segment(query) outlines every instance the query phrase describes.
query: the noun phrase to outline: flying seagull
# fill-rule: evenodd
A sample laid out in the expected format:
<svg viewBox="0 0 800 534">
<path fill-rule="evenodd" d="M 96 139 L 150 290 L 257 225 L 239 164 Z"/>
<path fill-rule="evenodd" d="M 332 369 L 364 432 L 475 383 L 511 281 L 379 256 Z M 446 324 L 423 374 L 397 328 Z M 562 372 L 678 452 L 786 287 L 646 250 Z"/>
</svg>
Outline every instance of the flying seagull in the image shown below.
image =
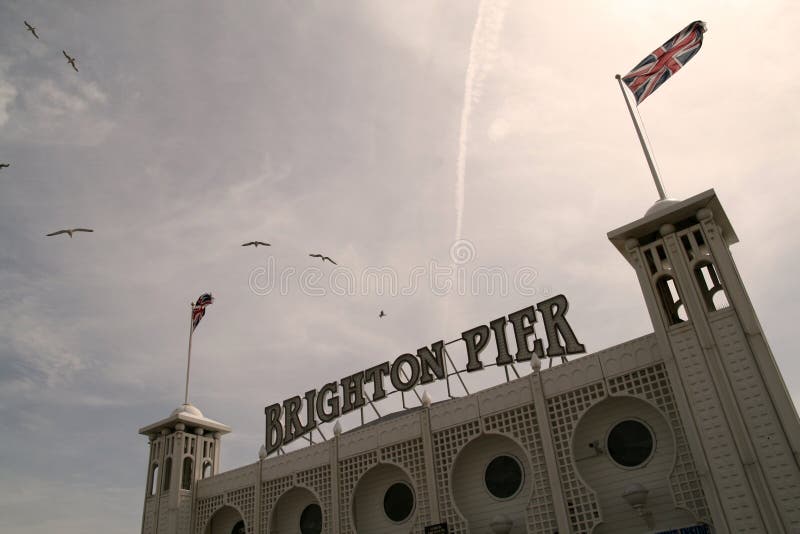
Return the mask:
<svg viewBox="0 0 800 534">
<path fill-rule="evenodd" d="M 71 229 L 65 229 L 54 232 L 46 235 L 47 236 L 54 236 L 62 234 L 68 234 L 71 239 L 73 236 L 73 232 L 93 232 L 93 229 L 81 228 L 75 228 Z"/>
<path fill-rule="evenodd" d="M 247 243 L 244 243 L 240 246 L 253 246 L 257 248 L 259 245 L 266 246 L 272 246 L 268 243 L 267 243 L 260 241 L 252 241 Z"/>
<path fill-rule="evenodd" d="M 383 310 L 380 310 L 380 314 L 379 312 L 378 318 L 382 318 L 386 316 L 386 315 Z"/>
<path fill-rule="evenodd" d="M 326 260 L 330 262 L 335 265 L 339 265 L 336 262 L 329 257 L 321 254 L 309 254 L 310 257 L 320 258 L 323 262 L 323 264 Z"/>
<path fill-rule="evenodd" d="M 0 170 L 10 167 L 10 164 L 6 163 L 0 163 Z"/>
<path fill-rule="evenodd" d="M 78 69 L 75 64 L 76 60 L 74 57 L 69 56 L 66 52 L 66 51 L 62 50 L 63 55 L 64 55 L 68 62 L 77 73 Z"/>
<path fill-rule="evenodd" d="M 26 21 L 24 21 L 28 31 L 30 31 L 38 40 L 39 38 L 36 32 L 36 28 L 32 26 Z"/>
</svg>

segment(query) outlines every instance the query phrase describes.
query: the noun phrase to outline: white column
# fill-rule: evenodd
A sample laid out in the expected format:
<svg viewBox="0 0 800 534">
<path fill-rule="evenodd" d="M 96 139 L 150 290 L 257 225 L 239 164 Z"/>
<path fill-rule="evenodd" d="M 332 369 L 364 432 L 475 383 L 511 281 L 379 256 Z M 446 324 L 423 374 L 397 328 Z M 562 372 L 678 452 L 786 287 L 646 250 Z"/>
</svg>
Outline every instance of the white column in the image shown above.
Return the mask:
<svg viewBox="0 0 800 534">
<path fill-rule="evenodd" d="M 421 413 L 421 431 L 425 464 L 426 480 L 428 489 L 430 512 L 431 510 L 431 523 L 436 524 L 441 522 L 441 517 L 438 499 L 438 489 L 436 479 L 433 444 L 430 419 L 430 402 L 424 403 L 425 408 Z M 424 396 L 423 401 L 426 401 Z"/>
<path fill-rule="evenodd" d="M 341 523 L 339 515 L 340 511 L 339 464 L 339 443 L 341 431 L 341 427 L 337 421 L 337 427 L 334 428 L 334 435 L 333 439 L 329 440 L 331 480 L 331 524 L 328 530 L 331 534 L 338 534 L 341 528 Z"/>
<path fill-rule="evenodd" d="M 544 390 L 540 372 L 535 370 L 529 377 L 542 445 L 547 471 L 548 479 L 553 501 L 553 506 L 556 517 L 559 532 L 571 532 L 570 522 L 565 502 L 558 469 L 558 460 L 556 456 Z"/>
</svg>

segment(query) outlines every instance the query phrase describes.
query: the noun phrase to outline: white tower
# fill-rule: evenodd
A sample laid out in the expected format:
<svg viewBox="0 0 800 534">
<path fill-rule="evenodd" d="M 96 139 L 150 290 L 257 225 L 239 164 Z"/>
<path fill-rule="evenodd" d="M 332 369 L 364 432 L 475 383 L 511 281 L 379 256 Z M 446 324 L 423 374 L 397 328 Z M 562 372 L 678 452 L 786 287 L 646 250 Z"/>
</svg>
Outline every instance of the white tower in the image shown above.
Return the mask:
<svg viewBox="0 0 800 534">
<path fill-rule="evenodd" d="M 678 406 L 700 474 L 716 532 L 757 533 L 788 533 L 800 528 L 800 422 L 728 247 L 739 241 L 713 189 L 683 201 L 661 200 L 641 219 L 609 233 L 609 238 L 636 270 L 651 319 L 665 358 Z"/>
<path fill-rule="evenodd" d="M 184 404 L 175 410 L 166 418 L 140 429 L 138 433 L 148 436 L 150 448 L 142 524 L 142 534 L 189 534 L 193 504 L 195 481 L 217 474 L 219 467 L 221 436 L 232 430 L 225 425 L 205 417 L 197 408 L 190 404 Z"/>
</svg>

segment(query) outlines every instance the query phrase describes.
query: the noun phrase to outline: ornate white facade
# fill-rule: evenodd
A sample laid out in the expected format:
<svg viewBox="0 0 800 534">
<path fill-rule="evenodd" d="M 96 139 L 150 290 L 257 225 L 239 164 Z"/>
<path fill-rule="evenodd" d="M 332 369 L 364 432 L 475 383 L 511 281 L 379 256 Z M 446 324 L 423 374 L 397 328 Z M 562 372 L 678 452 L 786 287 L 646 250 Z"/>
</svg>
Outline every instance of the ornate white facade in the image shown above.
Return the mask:
<svg viewBox="0 0 800 534">
<path fill-rule="evenodd" d="M 204 417 L 190 404 L 139 432 L 150 437 L 147 487 L 141 534 L 264 534 L 300 533 L 301 515 L 307 531 L 329 534 L 424 533 L 427 526 L 445 524 L 448 533 L 597 533 L 701 532 L 770 534 L 800 532 L 800 422 L 728 248 L 738 240 L 713 190 L 680 202 L 661 201 L 643 218 L 610 233 L 609 238 L 636 271 L 655 333 L 461 398 L 430 404 L 382 419 L 318 444 L 219 474 L 220 437 L 231 429 Z M 387 491 L 393 485 L 409 488 L 414 499 L 408 516 L 392 521 Z M 490 480 L 495 459 L 518 474 Z M 316 522 L 303 515 L 315 511 L 321 514 Z"/>
</svg>

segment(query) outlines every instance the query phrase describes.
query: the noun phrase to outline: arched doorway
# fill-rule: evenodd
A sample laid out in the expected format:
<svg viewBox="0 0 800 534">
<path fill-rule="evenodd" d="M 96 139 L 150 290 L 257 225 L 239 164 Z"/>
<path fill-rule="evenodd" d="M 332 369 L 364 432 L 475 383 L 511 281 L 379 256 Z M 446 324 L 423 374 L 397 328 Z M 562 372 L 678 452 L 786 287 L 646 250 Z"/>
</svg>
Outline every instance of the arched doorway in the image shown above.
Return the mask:
<svg viewBox="0 0 800 534">
<path fill-rule="evenodd" d="M 271 534 L 321 534 L 323 527 L 323 512 L 315 495 L 305 487 L 293 487 L 282 495 L 278 500 L 271 514 L 270 530 Z"/>
<path fill-rule="evenodd" d="M 417 490 L 406 472 L 394 464 L 381 463 L 372 467 L 360 478 L 355 488 L 352 505 L 353 522 L 357 533 L 406 534 L 413 529 L 417 516 Z"/>
<path fill-rule="evenodd" d="M 677 507 L 673 499 L 670 479 L 676 462 L 676 444 L 670 425 L 662 413 L 647 401 L 631 396 L 609 397 L 592 406 L 579 420 L 572 437 L 572 449 L 575 465 L 581 478 L 596 493 L 602 512 L 603 521 L 592 531 L 596 534 L 638 534 L 646 528 L 651 531 L 666 531 L 679 526 L 693 525 L 697 521 L 688 511 Z M 647 523 L 631 506 L 622 495 L 631 484 L 639 484 L 647 490 Z"/>
<path fill-rule="evenodd" d="M 205 529 L 204 534 L 245 534 L 246 528 L 244 520 L 238 510 L 230 506 L 224 506 L 217 510 L 208 521 Z"/>
<path fill-rule="evenodd" d="M 526 512 L 531 496 L 533 485 L 533 477 L 526 454 L 518 443 L 506 436 L 495 434 L 484 434 L 470 441 L 459 453 L 454 463 L 451 481 L 455 503 L 460 513 L 468 522 L 470 532 L 492 532 L 490 525 L 495 516 L 502 514 L 513 520 L 511 534 L 521 534 L 527 531 Z"/>
</svg>

